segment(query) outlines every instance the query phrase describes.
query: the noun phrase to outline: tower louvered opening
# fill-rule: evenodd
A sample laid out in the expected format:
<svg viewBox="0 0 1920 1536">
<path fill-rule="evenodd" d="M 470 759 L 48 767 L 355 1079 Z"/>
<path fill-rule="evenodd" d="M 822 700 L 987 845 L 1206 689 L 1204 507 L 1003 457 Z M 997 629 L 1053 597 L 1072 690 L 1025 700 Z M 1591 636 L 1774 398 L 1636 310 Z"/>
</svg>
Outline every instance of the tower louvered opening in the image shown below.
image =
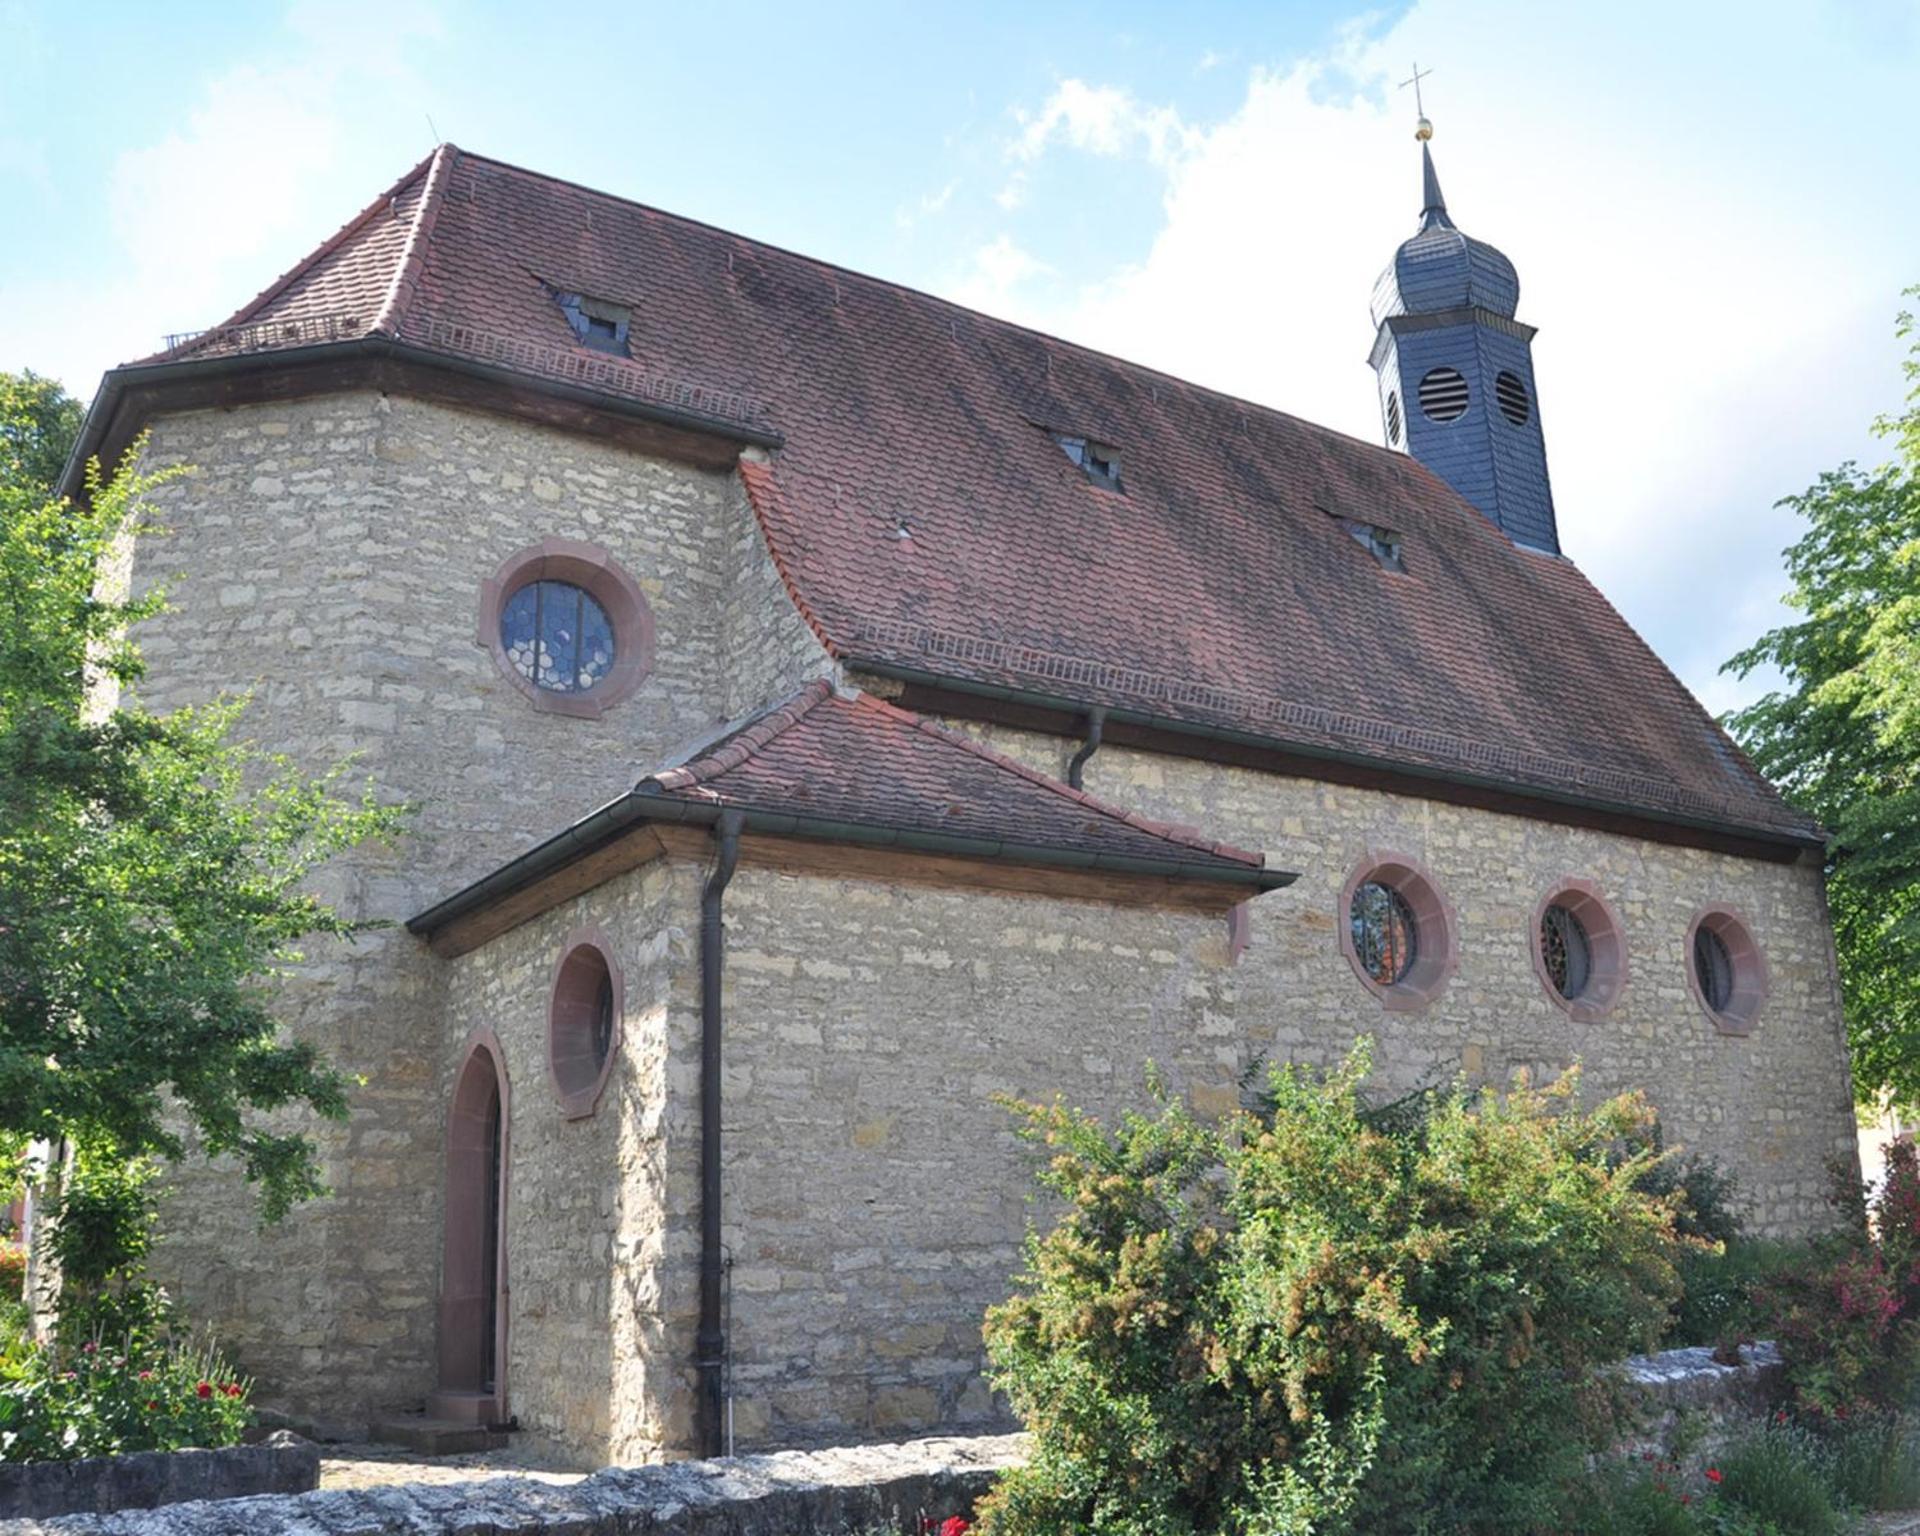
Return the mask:
<svg viewBox="0 0 1920 1536">
<path fill-rule="evenodd" d="M 1387 398 L 1386 413 L 1386 421 L 1389 445 L 1397 447 L 1400 443 L 1402 434 L 1402 423 L 1400 406 L 1396 392 L 1389 391 Z"/>
<path fill-rule="evenodd" d="M 1524 426 L 1530 418 L 1530 403 L 1525 383 L 1512 372 L 1503 370 L 1497 376 L 1495 383 L 1496 400 L 1503 415 L 1515 426 Z"/>
<path fill-rule="evenodd" d="M 1455 369 L 1443 366 L 1430 370 L 1422 377 L 1418 389 L 1418 399 L 1422 413 L 1429 419 L 1438 422 L 1450 422 L 1465 414 L 1469 403 L 1469 386 L 1464 376 Z"/>
</svg>

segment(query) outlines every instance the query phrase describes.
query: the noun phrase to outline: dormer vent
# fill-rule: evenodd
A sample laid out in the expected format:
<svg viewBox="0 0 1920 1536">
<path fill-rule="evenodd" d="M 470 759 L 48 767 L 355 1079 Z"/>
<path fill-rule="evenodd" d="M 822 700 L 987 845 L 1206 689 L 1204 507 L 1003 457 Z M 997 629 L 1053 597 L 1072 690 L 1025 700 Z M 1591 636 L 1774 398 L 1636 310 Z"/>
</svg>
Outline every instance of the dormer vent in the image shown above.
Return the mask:
<svg viewBox="0 0 1920 1536">
<path fill-rule="evenodd" d="M 1370 553 L 1383 569 L 1398 573 L 1405 573 L 1402 535 L 1393 530 L 1361 520 L 1342 516 L 1321 506 L 1320 511 L 1334 518 L 1346 533 Z"/>
<path fill-rule="evenodd" d="M 1121 466 L 1118 450 L 1082 436 L 1055 432 L 1053 438 L 1072 462 L 1079 467 L 1091 482 L 1103 488 L 1118 491 L 1122 491 Z"/>
<path fill-rule="evenodd" d="M 622 356 L 628 355 L 628 327 L 631 310 L 626 306 L 615 304 L 575 292 L 555 290 L 554 296 L 577 340 L 589 348 Z"/>
</svg>

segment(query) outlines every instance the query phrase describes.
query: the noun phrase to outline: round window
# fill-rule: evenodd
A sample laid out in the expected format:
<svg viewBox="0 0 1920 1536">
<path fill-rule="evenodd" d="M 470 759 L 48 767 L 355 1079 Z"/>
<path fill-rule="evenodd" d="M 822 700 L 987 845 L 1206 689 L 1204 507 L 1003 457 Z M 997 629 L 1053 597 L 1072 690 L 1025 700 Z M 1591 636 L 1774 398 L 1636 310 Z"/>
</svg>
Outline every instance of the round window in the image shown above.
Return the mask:
<svg viewBox="0 0 1920 1536">
<path fill-rule="evenodd" d="M 1442 366 L 1432 369 L 1423 376 L 1418 387 L 1418 399 L 1422 414 L 1437 422 L 1450 422 L 1459 418 L 1466 412 L 1469 402 L 1469 386 L 1464 376 L 1454 368 Z"/>
<path fill-rule="evenodd" d="M 615 1060 L 619 1041 L 622 986 L 607 937 L 596 928 L 584 928 L 571 933 L 563 944 L 550 989 L 548 1055 L 551 1079 L 563 1113 L 573 1119 L 592 1114 Z"/>
<path fill-rule="evenodd" d="M 1732 907 L 1708 906 L 1695 917 L 1687 937 L 1687 971 L 1690 990 L 1721 1032 L 1740 1035 L 1750 1033 L 1768 991 L 1768 975 L 1763 953 L 1744 919 Z"/>
<path fill-rule="evenodd" d="M 482 585 L 477 641 L 492 651 L 506 679 L 538 710 L 594 719 L 639 688 L 652 662 L 653 624 L 650 609 L 638 585 L 603 548 L 577 541 L 551 537 L 510 557 Z"/>
<path fill-rule="evenodd" d="M 1584 926 L 1565 906 L 1554 904 L 1548 907 L 1541 920 L 1540 939 L 1543 961 L 1550 984 L 1561 997 L 1571 1000 L 1581 997 L 1588 989 L 1592 971 L 1592 947 Z"/>
<path fill-rule="evenodd" d="M 1584 878 L 1565 878 L 1547 890 L 1534 908 L 1529 938 L 1534 968 L 1549 998 L 1577 1022 L 1594 1022 L 1608 1013 L 1620 997 L 1626 978 L 1625 940 L 1621 924 L 1596 883 Z"/>
<path fill-rule="evenodd" d="M 1397 397 L 1397 393 L 1390 391 L 1387 398 L 1386 411 L 1386 422 L 1390 446 L 1399 446 L 1402 434 L 1402 422 L 1400 405 Z"/>
<path fill-rule="evenodd" d="M 1416 961 L 1419 929 L 1410 905 L 1401 893 L 1378 881 L 1367 881 L 1356 889 L 1349 909 L 1354 951 L 1364 972 L 1381 985 L 1390 986 L 1403 980 Z"/>
<path fill-rule="evenodd" d="M 1530 417 L 1530 404 L 1526 386 L 1518 376 L 1509 371 L 1502 371 L 1497 375 L 1495 383 L 1495 395 L 1501 413 L 1515 426 L 1524 426 Z"/>
<path fill-rule="evenodd" d="M 1419 864 L 1404 855 L 1372 855 L 1351 874 L 1341 893 L 1337 931 L 1339 945 L 1361 982 L 1392 1012 L 1421 1009 L 1441 992 L 1456 963 L 1455 920 L 1435 882 Z"/>
<path fill-rule="evenodd" d="M 586 692 L 606 677 L 613 667 L 617 643 L 606 609 L 582 587 L 557 580 L 534 580 L 511 594 L 501 612 L 500 639 L 512 667 L 538 688 L 557 693 Z"/>
</svg>

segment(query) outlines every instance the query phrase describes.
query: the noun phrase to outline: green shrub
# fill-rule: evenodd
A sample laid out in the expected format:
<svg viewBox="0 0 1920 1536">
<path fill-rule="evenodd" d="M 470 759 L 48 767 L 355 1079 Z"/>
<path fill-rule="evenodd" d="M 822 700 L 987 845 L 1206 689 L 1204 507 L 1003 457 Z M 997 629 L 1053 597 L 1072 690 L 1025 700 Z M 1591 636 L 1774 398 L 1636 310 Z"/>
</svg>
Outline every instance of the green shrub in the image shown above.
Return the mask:
<svg viewBox="0 0 1920 1536">
<path fill-rule="evenodd" d="M 1063 1107 L 1025 1109 L 1030 1132 L 1053 1153 L 1042 1180 L 1066 1205 L 1055 1227 L 1030 1239 L 1020 1293 L 988 1314 L 987 1339 L 996 1379 L 1035 1436 L 1030 1464 L 1006 1477 L 981 1510 L 983 1536 L 1084 1532 L 1137 1536 L 1210 1533 L 1531 1531 L 1556 1521 L 1588 1447 L 1604 1443 L 1614 1422 L 1594 1368 L 1652 1344 L 1676 1294 L 1676 1199 L 1640 1187 L 1654 1154 L 1614 1157 L 1623 1139 L 1649 1134 L 1652 1114 L 1636 1095 L 1580 1113 L 1573 1078 L 1543 1092 L 1432 1094 L 1424 1114 L 1371 1118 L 1358 1092 L 1369 1060 L 1365 1046 L 1325 1078 L 1292 1067 L 1273 1073 L 1264 1107 L 1207 1127 L 1176 1104 L 1124 1119 L 1114 1133 Z"/>
<path fill-rule="evenodd" d="M 0 1238 L 0 1303 L 20 1301 L 24 1295 L 26 1272 L 26 1255 L 23 1245 Z"/>
<path fill-rule="evenodd" d="M 1822 1437 L 1827 1479 L 1837 1497 L 1853 1507 L 1878 1511 L 1920 1509 L 1920 1427 L 1911 1415 L 1876 1415 L 1830 1427 Z"/>
<path fill-rule="evenodd" d="M 1827 1459 L 1820 1441 L 1807 1431 L 1787 1423 L 1770 1422 L 1762 1429 L 1734 1441 L 1717 1457 L 1717 1495 L 1779 1530 L 1802 1536 L 1835 1536 L 1849 1527 L 1848 1519 L 1828 1479 Z"/>
<path fill-rule="evenodd" d="M 1755 1300 L 1755 1289 L 1811 1263 L 1814 1251 L 1807 1244 L 1758 1239 L 1737 1239 L 1720 1246 L 1693 1246 L 1682 1252 L 1678 1266 L 1683 1290 L 1666 1344 L 1673 1347 L 1707 1345 L 1758 1337 L 1764 1325 Z"/>
</svg>

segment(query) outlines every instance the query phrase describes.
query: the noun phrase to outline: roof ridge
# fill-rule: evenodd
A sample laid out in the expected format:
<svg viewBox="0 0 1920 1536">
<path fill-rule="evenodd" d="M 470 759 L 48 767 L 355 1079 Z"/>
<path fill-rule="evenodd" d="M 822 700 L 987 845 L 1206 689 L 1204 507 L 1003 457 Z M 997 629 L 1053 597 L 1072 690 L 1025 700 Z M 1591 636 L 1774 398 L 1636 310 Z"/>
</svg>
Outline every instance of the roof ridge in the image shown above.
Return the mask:
<svg viewBox="0 0 1920 1536">
<path fill-rule="evenodd" d="M 825 678 L 816 679 L 772 705 L 698 759 L 644 776 L 639 786 L 652 784 L 662 791 L 694 788 L 744 763 L 810 713 L 818 705 L 833 694 L 832 684 Z"/>
<path fill-rule="evenodd" d="M 217 331 L 243 325 L 325 258 L 338 250 L 382 209 L 387 206 L 427 170 L 439 151 L 437 146 L 435 151 L 418 162 L 317 247 L 313 249 L 226 320 L 211 328 Z"/>
<path fill-rule="evenodd" d="M 1125 367 L 1247 410 L 1282 419 L 1308 431 L 1354 443 L 1380 459 L 1402 464 L 1412 462 L 1411 456 L 1285 410 L 1206 385 L 1159 368 L 1015 321 L 989 314 L 933 292 L 731 230 L 717 224 L 471 150 L 461 150 L 461 158 L 552 185 L 561 186 L 685 225 L 699 228 L 755 248 L 780 255 L 812 267 L 922 299 L 988 325 L 1023 334 L 1038 341 Z M 1434 481 L 1451 497 L 1459 495 L 1436 476 Z"/>
<path fill-rule="evenodd" d="M 1259 867 L 1265 867 L 1265 854 L 1208 839 L 1190 829 L 1144 817 L 1066 784 L 980 742 L 865 691 L 856 694 L 853 703 L 879 711 L 939 741 L 968 752 L 1001 769 L 1009 771 L 1050 792 L 1140 831 L 1196 850 Z"/>
<path fill-rule="evenodd" d="M 369 331 L 397 336 L 405 310 L 412 300 L 419 277 L 425 266 L 427 253 L 448 180 L 461 153 L 455 145 L 443 142 L 432 153 L 424 187 L 404 246 L 385 297 Z"/>
<path fill-rule="evenodd" d="M 768 526 L 768 513 L 761 503 L 762 496 L 777 502 L 783 497 L 771 465 L 742 458 L 737 461 L 737 470 L 746 493 L 748 505 L 761 536 L 762 544 L 789 599 L 830 658 L 840 661 L 842 650 L 801 592 L 781 549 Z"/>
</svg>

